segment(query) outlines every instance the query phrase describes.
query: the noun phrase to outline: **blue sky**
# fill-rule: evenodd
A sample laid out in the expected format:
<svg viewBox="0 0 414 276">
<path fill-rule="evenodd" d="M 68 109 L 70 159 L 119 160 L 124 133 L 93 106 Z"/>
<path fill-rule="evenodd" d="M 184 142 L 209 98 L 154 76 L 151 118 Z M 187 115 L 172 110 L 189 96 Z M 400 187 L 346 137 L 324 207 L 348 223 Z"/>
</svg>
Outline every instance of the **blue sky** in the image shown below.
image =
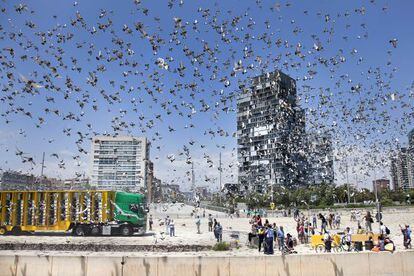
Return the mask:
<svg viewBox="0 0 414 276">
<path fill-rule="evenodd" d="M 0 168 L 39 172 L 42 151 L 46 152 L 46 173 L 51 176 L 68 177 L 77 172 L 87 172 L 88 156 L 77 151 L 78 132 L 85 137 L 79 146 L 89 152 L 92 133 L 114 133 L 112 126 L 120 122 L 136 124 L 119 132 L 123 134 L 144 135 L 152 139 L 151 159 L 155 162 L 156 175 L 165 180 L 188 186 L 186 174 L 190 167 L 180 153 L 187 146 L 195 165 L 198 185 L 217 187 L 217 168 L 219 151 L 223 153 L 225 182 L 236 180 L 235 137 L 235 104 L 230 96 L 238 91 L 238 83 L 263 72 L 280 69 L 297 80 L 299 102 L 307 111 L 307 128 L 313 130 L 319 127 L 331 131 L 335 137 L 337 163 L 336 168 L 338 184 L 344 179 L 339 160 L 349 156 L 353 175 L 361 186 L 367 186 L 375 168 L 375 175 L 388 176 L 387 155 L 397 146 L 406 143 L 406 134 L 414 125 L 413 110 L 414 94 L 412 71 L 413 20 L 411 14 L 414 4 L 410 1 L 196 1 L 173 1 L 171 9 L 166 1 L 103 1 L 60 1 L 39 0 L 27 2 L 27 10 L 18 13 L 15 2 L 2 2 L 0 53 L 3 61 L 13 61 L 14 68 L 2 63 L 0 84 L 2 88 L 0 111 L 7 115 L 0 117 Z M 21 92 L 24 84 L 21 79 L 29 79 L 42 86 L 32 94 Z M 16 154 L 16 147 L 34 158 L 36 166 L 24 165 Z M 233 66 L 240 60 L 247 73 L 236 71 L 232 77 Z M 168 62 L 168 70 L 159 67 L 156 62 L 159 57 Z M 99 79 L 94 87 L 88 81 L 91 71 Z M 46 86 L 43 76 L 49 74 L 53 85 Z M 72 90 L 66 85 L 68 78 L 79 91 Z M 18 108 L 31 112 L 33 118 L 23 115 Z M 172 164 L 166 157 L 173 153 L 177 158 Z M 46 108 L 59 111 L 59 115 L 44 112 Z M 148 35 L 144 35 L 135 27 L 139 23 Z M 206 154 L 213 160 L 214 166 L 208 167 Z M 65 170 L 57 167 L 60 160 L 65 161 Z M 38 60 L 49 62 L 56 72 L 46 66 Z M 99 24 L 110 24 L 105 30 L 99 30 Z M 399 39 L 396 48 L 389 43 L 393 39 Z M 83 18 L 83 23 L 70 24 L 77 18 Z M 38 117 L 46 121 L 37 129 Z M 155 53 L 148 37 L 158 46 Z M 115 97 L 110 104 L 103 95 Z M 79 121 L 63 119 L 70 114 Z M 7 48 L 13 48 L 15 53 L 13 58 Z M 176 70 L 185 68 L 182 77 Z M 49 157 L 53 153 L 58 153 L 60 158 Z M 106 61 L 120 53 L 122 57 Z M 80 72 L 70 69 L 74 66 L 81 68 Z M 13 79 L 7 78 L 7 73 L 13 73 Z M 42 45 L 41 32 L 46 39 Z M 69 129 L 70 137 L 63 133 Z M 78 105 L 84 100 L 84 108 Z M 225 103 L 220 100 L 230 97 Z M 170 133 L 169 126 L 176 130 Z M 27 60 L 20 59 L 26 54 Z M 205 51 L 207 46 L 212 52 Z"/>
</svg>

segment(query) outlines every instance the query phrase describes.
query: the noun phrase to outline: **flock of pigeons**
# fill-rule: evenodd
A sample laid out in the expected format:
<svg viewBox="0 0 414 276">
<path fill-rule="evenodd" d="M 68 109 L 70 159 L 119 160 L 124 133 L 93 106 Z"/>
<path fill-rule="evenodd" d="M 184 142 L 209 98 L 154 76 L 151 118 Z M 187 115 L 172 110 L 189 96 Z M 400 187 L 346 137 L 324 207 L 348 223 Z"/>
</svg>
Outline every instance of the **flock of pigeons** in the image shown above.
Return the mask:
<svg viewBox="0 0 414 276">
<path fill-rule="evenodd" d="M 82 162 L 88 159 L 91 138 L 96 135 L 146 135 L 152 143 L 151 157 L 156 171 L 169 177 L 169 183 L 190 183 L 192 165 L 202 171 L 197 177 L 208 185 L 217 184 L 218 170 L 218 152 L 223 152 L 223 174 L 228 181 L 237 181 L 236 100 L 240 89 L 248 84 L 250 77 L 279 69 L 297 80 L 298 100 L 306 109 L 307 128 L 331 133 L 334 138 L 335 160 L 350 162 L 351 174 L 369 176 L 373 169 L 387 167 L 390 152 L 399 145 L 398 137 L 403 137 L 414 124 L 414 83 L 403 84 L 406 90 L 395 88 L 394 78 L 399 68 L 391 59 L 399 46 L 398 37 L 383 37 L 383 44 L 372 50 L 387 60 L 367 60 L 359 51 L 369 44 L 371 27 L 368 15 L 386 17 L 391 7 L 379 0 L 364 1 L 352 8 L 336 7 L 337 11 L 333 13 L 315 4 L 312 9 L 304 9 L 294 1 L 175 1 L 135 1 L 82 3 L 74 2 L 60 14 L 50 14 L 54 9 L 36 9 L 37 4 L 2 0 L 0 4 L 0 121 L 4 128 L 13 129 L 20 138 L 34 143 L 24 148 L 15 141 L 1 141 L 0 149 L 6 157 L 10 151 L 30 168 L 38 168 L 41 158 L 35 143 L 36 139 L 49 146 L 44 150 L 57 166 L 48 169 L 58 171 L 74 167 L 77 178 L 83 175 Z M 72 141 L 64 146 L 75 152 L 69 159 L 61 155 L 60 140 Z M 0 168 L 9 168 L 9 160 L 3 159 Z M 33 137 L 32 132 L 40 130 L 41 137 Z"/>
</svg>

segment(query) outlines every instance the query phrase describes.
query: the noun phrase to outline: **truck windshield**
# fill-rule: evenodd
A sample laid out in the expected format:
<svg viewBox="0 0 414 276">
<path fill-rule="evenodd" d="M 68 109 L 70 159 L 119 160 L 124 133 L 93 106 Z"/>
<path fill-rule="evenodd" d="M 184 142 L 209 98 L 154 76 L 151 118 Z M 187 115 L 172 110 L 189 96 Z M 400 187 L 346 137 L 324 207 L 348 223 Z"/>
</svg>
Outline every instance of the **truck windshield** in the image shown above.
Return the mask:
<svg viewBox="0 0 414 276">
<path fill-rule="evenodd" d="M 143 212 L 142 207 L 141 208 L 140 204 L 130 204 L 130 207 L 129 207 L 131 211 L 138 214 Z"/>
</svg>

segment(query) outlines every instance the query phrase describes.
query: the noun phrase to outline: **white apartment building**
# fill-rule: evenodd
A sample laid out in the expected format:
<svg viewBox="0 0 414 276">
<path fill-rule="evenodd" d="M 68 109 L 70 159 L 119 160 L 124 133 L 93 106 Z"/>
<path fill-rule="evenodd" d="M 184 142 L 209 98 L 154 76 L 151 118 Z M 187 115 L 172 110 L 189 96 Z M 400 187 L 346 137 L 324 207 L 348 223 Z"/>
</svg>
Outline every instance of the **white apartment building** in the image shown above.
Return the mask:
<svg viewBox="0 0 414 276">
<path fill-rule="evenodd" d="M 107 136 L 97 136 L 92 139 L 92 144 L 90 168 L 90 175 L 91 185 L 99 189 L 121 190 L 138 191 L 144 191 L 147 186 L 147 169 L 149 158 L 150 145 L 145 137 L 141 137 L 119 136 L 115 137 Z"/>
</svg>

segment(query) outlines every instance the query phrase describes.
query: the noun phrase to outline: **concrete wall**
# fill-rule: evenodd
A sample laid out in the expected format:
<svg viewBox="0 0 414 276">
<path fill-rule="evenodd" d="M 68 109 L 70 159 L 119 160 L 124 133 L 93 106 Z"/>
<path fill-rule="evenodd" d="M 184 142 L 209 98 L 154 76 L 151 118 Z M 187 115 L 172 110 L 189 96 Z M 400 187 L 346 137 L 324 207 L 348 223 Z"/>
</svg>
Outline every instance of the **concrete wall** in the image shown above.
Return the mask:
<svg viewBox="0 0 414 276">
<path fill-rule="evenodd" d="M 104 276 L 122 276 L 126 275 L 165 276 L 173 275 L 182 276 L 190 275 L 201 276 L 226 276 L 233 275 L 237 276 L 280 275 L 313 275 L 317 276 L 328 275 L 370 275 L 374 276 L 389 275 L 414 275 L 414 251 L 393 253 L 361 253 L 273 256 L 240 257 L 105 257 L 91 256 L 87 257 L 79 256 L 70 257 L 66 256 L 0 256 L 0 276 L 31 276 L 44 275 L 75 276 L 79 275 Z"/>
</svg>

